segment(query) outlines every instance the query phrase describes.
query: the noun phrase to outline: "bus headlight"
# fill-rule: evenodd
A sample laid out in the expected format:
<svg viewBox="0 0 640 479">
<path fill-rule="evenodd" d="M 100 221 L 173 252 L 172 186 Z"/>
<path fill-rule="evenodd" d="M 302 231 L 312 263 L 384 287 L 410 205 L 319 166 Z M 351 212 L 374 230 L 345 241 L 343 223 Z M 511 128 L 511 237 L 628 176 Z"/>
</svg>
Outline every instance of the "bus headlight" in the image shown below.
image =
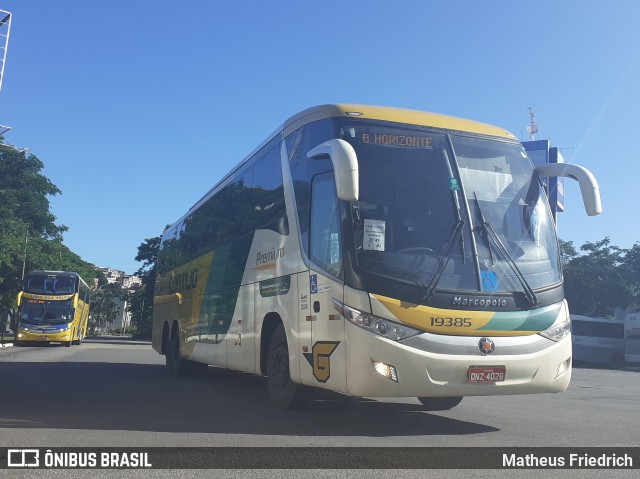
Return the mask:
<svg viewBox="0 0 640 479">
<path fill-rule="evenodd" d="M 369 313 L 365 313 L 348 306 L 333 298 L 334 308 L 346 319 L 355 325 L 376 334 L 391 340 L 398 341 L 421 333 L 422 331 L 382 318 L 376 316 Z"/>
<path fill-rule="evenodd" d="M 559 324 L 555 324 L 546 330 L 539 333 L 538 334 L 544 337 L 553 341 L 557 342 L 567 336 L 571 333 L 571 323 L 569 319 Z"/>
</svg>

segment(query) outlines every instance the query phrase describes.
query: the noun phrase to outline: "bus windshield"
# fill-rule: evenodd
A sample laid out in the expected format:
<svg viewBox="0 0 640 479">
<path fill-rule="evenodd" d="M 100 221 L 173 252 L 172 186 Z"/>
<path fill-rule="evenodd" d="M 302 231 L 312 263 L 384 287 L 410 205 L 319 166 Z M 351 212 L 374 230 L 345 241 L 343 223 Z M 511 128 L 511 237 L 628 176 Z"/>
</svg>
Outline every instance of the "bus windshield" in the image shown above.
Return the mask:
<svg viewBox="0 0 640 479">
<path fill-rule="evenodd" d="M 520 292 L 533 290 L 560 282 L 559 258 L 554 226 L 543 189 L 521 144 L 415 129 L 394 128 L 371 124 L 346 124 L 341 128 L 341 137 L 352 144 L 358 156 L 360 180 L 360 197 L 355 207 L 357 211 L 354 229 L 356 263 L 360 271 L 415 285 L 428 298 L 429 289 L 493 292 Z"/>
<path fill-rule="evenodd" d="M 27 278 L 27 283 L 25 289 L 26 292 L 40 294 L 66 294 L 73 293 L 75 289 L 75 283 L 72 277 L 47 276 L 37 275 L 33 275 Z"/>
<path fill-rule="evenodd" d="M 23 323 L 38 324 L 62 324 L 72 322 L 72 309 L 73 305 L 72 300 L 57 301 L 26 299 L 21 306 L 20 319 Z"/>
</svg>

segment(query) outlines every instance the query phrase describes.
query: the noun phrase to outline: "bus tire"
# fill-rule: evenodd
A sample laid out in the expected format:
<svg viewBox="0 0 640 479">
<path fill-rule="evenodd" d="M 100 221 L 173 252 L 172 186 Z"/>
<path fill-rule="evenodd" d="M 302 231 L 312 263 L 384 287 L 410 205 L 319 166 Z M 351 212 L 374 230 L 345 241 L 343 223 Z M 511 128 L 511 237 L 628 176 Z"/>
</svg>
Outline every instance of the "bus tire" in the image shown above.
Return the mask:
<svg viewBox="0 0 640 479">
<path fill-rule="evenodd" d="M 418 399 L 422 404 L 424 410 L 429 411 L 436 411 L 449 410 L 458 405 L 459 405 L 463 398 L 464 397 L 418 397 Z"/>
<path fill-rule="evenodd" d="M 171 372 L 177 375 L 181 375 L 181 366 L 180 349 L 179 345 L 180 341 L 179 334 L 176 330 L 176 333 L 170 338 L 169 345 L 169 353 L 167 359 L 169 362 L 169 368 Z"/>
<path fill-rule="evenodd" d="M 69 341 L 65 341 L 64 344 L 65 347 L 71 347 L 72 343 L 72 342 L 70 339 Z"/>
<path fill-rule="evenodd" d="M 162 345 L 162 352 L 165 357 L 165 362 L 166 370 L 170 373 L 172 372 L 171 351 L 171 339 L 167 323 L 165 323 L 163 328 Z"/>
<path fill-rule="evenodd" d="M 308 399 L 308 391 L 304 386 L 294 383 L 291 379 L 289 365 L 289 357 L 287 339 L 283 324 L 279 324 L 276 328 L 270 341 L 267 359 L 267 381 L 269 394 L 271 403 L 277 407 L 283 409 L 295 409 L 304 405 Z"/>
<path fill-rule="evenodd" d="M 170 365 L 170 371 L 177 376 L 184 376 L 197 373 L 198 371 L 202 371 L 206 369 L 208 365 L 195 362 L 181 357 L 180 354 L 180 339 L 179 332 L 176 331 L 176 334 L 171 338 L 169 347 L 170 353 L 167 357 L 167 360 Z"/>
<path fill-rule="evenodd" d="M 624 366 L 625 360 L 623 355 L 619 353 L 616 353 L 611 356 L 610 361 L 609 363 L 611 368 L 616 369 L 620 369 Z"/>
</svg>

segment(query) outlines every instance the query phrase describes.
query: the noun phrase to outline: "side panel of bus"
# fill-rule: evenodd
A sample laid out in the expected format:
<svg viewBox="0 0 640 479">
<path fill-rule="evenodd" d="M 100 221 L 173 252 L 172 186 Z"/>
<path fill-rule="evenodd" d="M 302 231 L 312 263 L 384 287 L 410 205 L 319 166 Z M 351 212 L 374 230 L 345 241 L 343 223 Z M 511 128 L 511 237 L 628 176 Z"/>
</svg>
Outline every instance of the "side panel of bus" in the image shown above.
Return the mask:
<svg viewBox="0 0 640 479">
<path fill-rule="evenodd" d="M 634 364 L 640 363 L 640 313 L 628 313 L 625 319 L 625 358 L 626 362 Z"/>
</svg>

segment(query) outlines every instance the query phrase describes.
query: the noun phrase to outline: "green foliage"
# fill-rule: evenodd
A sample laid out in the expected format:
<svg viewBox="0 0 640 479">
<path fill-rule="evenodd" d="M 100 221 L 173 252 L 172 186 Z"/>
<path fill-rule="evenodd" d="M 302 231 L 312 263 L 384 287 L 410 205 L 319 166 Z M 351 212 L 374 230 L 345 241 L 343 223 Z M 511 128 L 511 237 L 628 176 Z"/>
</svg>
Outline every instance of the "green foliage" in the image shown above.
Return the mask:
<svg viewBox="0 0 640 479">
<path fill-rule="evenodd" d="M 146 338 L 151 338 L 151 333 L 153 302 L 153 297 L 156 274 L 156 267 L 161 238 L 159 237 L 147 238 L 138 248 L 138 253 L 134 260 L 144 263 L 135 274 L 142 279 L 142 287 L 129 296 L 129 310 L 131 313 L 132 323 L 136 325 L 138 332 L 137 337 Z"/>
<path fill-rule="evenodd" d="M 630 308 L 636 311 L 640 311 L 640 242 L 636 242 L 632 247 L 625 252 L 625 261 L 623 266 L 625 277 L 627 277 L 630 283 L 630 287 L 632 294 L 632 298 Z"/>
<path fill-rule="evenodd" d="M 54 196 L 62 193 L 50 180 L 41 173 L 44 165 L 35 155 L 26 153 L 11 146 L 0 143 L 0 208 L 5 218 L 12 218 L 28 226 L 32 235 L 53 238 L 65 231 L 67 227 L 55 225 L 55 218 L 49 209 L 49 203 L 48 196 Z"/>
<path fill-rule="evenodd" d="M 91 287 L 95 275 L 93 267 L 68 249 L 62 242 L 62 235 L 68 228 L 56 224 L 54 215 L 50 211 L 49 197 L 62 193 L 42 172 L 44 164 L 34 155 L 5 144 L 0 136 L 0 312 L 14 309 L 16 295 L 21 290 L 23 274 L 36 269 L 77 271 Z"/>
<path fill-rule="evenodd" d="M 616 308 L 626 309 L 640 303 L 638 280 L 638 274 L 640 263 L 640 243 L 636 243 L 633 248 L 626 250 L 610 244 L 610 239 L 608 237 L 596 242 L 586 242 L 580 248 L 581 254 L 577 251 L 572 242 L 560 241 L 560 248 L 564 275 L 565 293 L 571 313 L 599 317 L 613 316 Z"/>
<path fill-rule="evenodd" d="M 112 321 L 116 320 L 121 311 L 118 302 L 123 300 L 123 293 L 118 284 L 110 284 L 101 289 L 93 292 L 91 296 L 90 307 L 90 316 L 89 329 L 92 334 L 97 329 L 105 329 Z"/>
</svg>

